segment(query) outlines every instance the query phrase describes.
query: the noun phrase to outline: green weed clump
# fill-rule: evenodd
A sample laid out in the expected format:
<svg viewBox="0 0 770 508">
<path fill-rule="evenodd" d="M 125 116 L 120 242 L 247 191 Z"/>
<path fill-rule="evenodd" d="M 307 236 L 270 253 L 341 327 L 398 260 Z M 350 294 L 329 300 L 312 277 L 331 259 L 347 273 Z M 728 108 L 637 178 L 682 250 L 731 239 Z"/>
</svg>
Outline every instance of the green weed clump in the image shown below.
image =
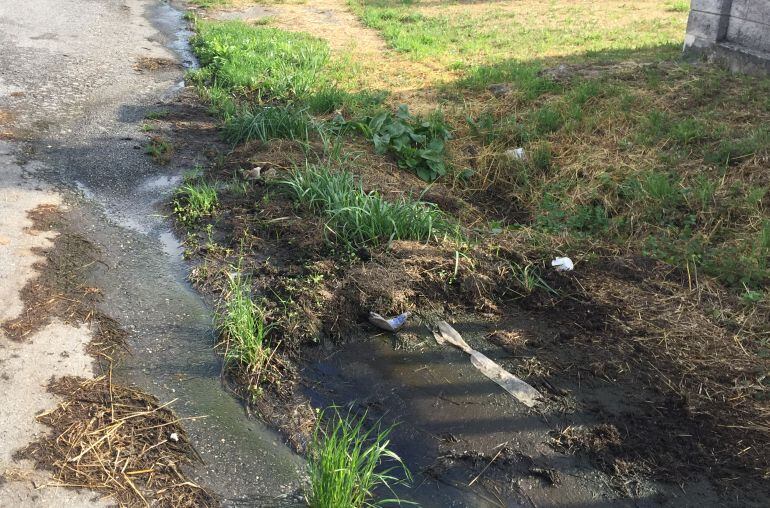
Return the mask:
<svg viewBox="0 0 770 508">
<path fill-rule="evenodd" d="M 244 368 L 248 374 L 255 374 L 262 368 L 269 357 L 269 351 L 266 344 L 266 338 L 271 328 L 266 322 L 264 310 L 257 305 L 251 298 L 251 284 L 249 279 L 238 274 L 229 276 L 227 290 L 224 302 L 215 320 L 225 346 L 225 366 L 233 368 Z"/>
<path fill-rule="evenodd" d="M 235 144 L 256 139 L 262 141 L 273 139 L 288 139 L 305 141 L 309 140 L 312 135 L 320 132 L 321 125 L 308 114 L 306 110 L 291 106 L 256 106 L 243 108 L 226 119 L 222 131 L 223 138 L 228 142 Z"/>
<path fill-rule="evenodd" d="M 201 219 L 214 213 L 218 205 L 218 195 L 216 187 L 202 180 L 198 181 L 189 181 L 181 186 L 176 192 L 172 205 L 174 213 L 180 221 L 188 227 L 197 224 Z"/>
<path fill-rule="evenodd" d="M 332 171 L 329 167 L 308 165 L 304 169 L 295 170 L 286 184 L 291 190 L 299 203 L 328 217 L 327 228 L 337 240 L 351 247 L 379 244 L 395 240 L 414 240 L 426 242 L 444 237 L 459 237 L 458 228 L 433 204 L 405 198 L 395 201 L 387 201 L 377 191 L 365 192 L 360 182 L 348 171 Z"/>
<path fill-rule="evenodd" d="M 335 407 L 333 413 L 326 419 L 327 412 L 320 413 L 310 444 L 308 454 L 308 468 L 310 476 L 311 489 L 306 502 L 313 508 L 360 508 L 366 506 L 383 506 L 387 504 L 401 504 L 405 502 L 395 499 L 375 500 L 375 490 L 379 488 L 391 489 L 393 485 L 411 480 L 410 472 L 398 455 L 389 448 L 389 437 L 392 427 L 381 428 L 380 422 L 365 430 L 366 413 L 359 418 L 351 413 L 343 416 Z M 399 471 L 403 472 L 404 480 L 394 475 Z"/>
<path fill-rule="evenodd" d="M 390 152 L 396 155 L 399 167 L 413 171 L 422 179 L 430 182 L 446 174 L 447 169 L 445 159 L 445 143 L 451 138 L 451 134 L 441 115 L 437 113 L 425 120 L 410 114 L 406 105 L 401 105 L 395 114 L 388 111 L 382 111 L 374 116 L 351 122 L 350 125 L 359 130 L 374 143 L 375 151 L 380 154 Z"/>
<path fill-rule="evenodd" d="M 158 164 L 167 164 L 171 159 L 174 149 L 173 144 L 167 139 L 162 136 L 156 135 L 152 135 L 144 151 L 153 158 Z"/>
</svg>

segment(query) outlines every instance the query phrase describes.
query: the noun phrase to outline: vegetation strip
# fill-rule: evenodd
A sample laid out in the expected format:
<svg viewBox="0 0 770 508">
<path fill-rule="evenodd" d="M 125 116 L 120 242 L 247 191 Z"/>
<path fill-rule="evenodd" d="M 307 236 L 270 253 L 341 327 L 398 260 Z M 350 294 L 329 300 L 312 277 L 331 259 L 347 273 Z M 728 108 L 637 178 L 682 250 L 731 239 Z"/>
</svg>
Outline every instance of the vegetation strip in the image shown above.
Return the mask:
<svg viewBox="0 0 770 508">
<path fill-rule="evenodd" d="M 366 24 L 381 31 L 390 47 L 410 60 L 439 70 L 415 88 L 386 95 L 360 87 L 359 71 L 371 72 L 366 82 L 389 82 L 390 66 L 341 66 L 344 57 L 310 35 L 236 22 L 197 21 L 196 47 L 204 66 L 193 78 L 222 122 L 224 140 L 237 144 L 230 160 L 209 169 L 211 179 L 220 178 L 220 206 L 235 217 L 212 211 L 191 227 L 193 236 L 212 238 L 211 227 L 227 230 L 219 259 L 201 269 L 222 288 L 229 279 L 215 273 L 216 263 L 239 267 L 254 320 L 265 319 L 265 347 L 279 372 L 248 381 L 250 392 L 269 397 L 271 380 L 291 383 L 302 346 L 354 330 L 361 310 L 491 313 L 501 327 L 512 312 L 552 321 L 560 338 L 516 350 L 516 366 L 561 399 L 551 380 L 572 381 L 591 393 L 593 382 L 639 393 L 630 413 L 607 412 L 595 428 L 610 436 L 611 446 L 569 446 L 594 457 L 598 467 L 618 480 L 618 490 L 633 494 L 631 478 L 646 476 L 678 482 L 697 472 L 720 484 L 733 477 L 762 478 L 769 466 L 760 451 L 766 443 L 767 342 L 770 221 L 763 168 L 770 157 L 770 140 L 763 122 L 770 114 L 770 81 L 731 75 L 713 67 L 675 61 L 684 21 L 680 4 L 645 0 L 644 15 L 635 20 L 619 2 L 606 2 L 595 15 L 577 6 L 526 4 L 546 22 L 537 33 L 518 27 L 518 14 L 505 6 L 399 5 L 354 0 L 350 5 Z M 554 275 L 542 261 L 566 253 L 578 262 L 576 274 Z M 577 16 L 606 16 L 576 31 L 564 28 Z M 472 30 L 456 12 L 465 8 L 484 30 Z M 277 260 L 258 258 L 249 246 L 267 249 Z M 471 233 L 471 245 L 442 241 L 462 238 L 461 230 Z M 747 421 L 758 423 L 740 433 L 734 430 Z M 502 41 L 502 24 L 516 29 Z M 427 188 L 408 173 L 436 183 Z M 262 177 L 268 166 L 280 176 Z M 667 408 L 662 414 L 649 412 L 652 406 Z M 664 456 L 667 470 L 654 466 Z M 595 439 L 589 431 L 574 439 Z M 416 101 L 401 107 L 403 96 Z"/>
</svg>

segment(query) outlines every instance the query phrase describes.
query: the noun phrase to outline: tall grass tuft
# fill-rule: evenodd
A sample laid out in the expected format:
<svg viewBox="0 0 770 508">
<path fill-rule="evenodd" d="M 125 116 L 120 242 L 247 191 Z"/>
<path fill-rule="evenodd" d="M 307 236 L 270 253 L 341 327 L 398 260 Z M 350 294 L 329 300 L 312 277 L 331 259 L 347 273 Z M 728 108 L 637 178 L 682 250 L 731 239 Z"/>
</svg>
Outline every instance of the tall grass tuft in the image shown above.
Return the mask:
<svg viewBox="0 0 770 508">
<path fill-rule="evenodd" d="M 460 238 L 459 228 L 448 219 L 442 211 L 432 204 L 406 198 L 395 201 L 387 201 L 377 191 L 365 192 L 360 181 L 347 171 L 333 171 L 324 166 L 309 165 L 302 169 L 295 170 L 285 183 L 293 192 L 298 202 L 328 217 L 327 227 L 339 241 L 353 247 L 375 244 L 396 240 L 414 240 L 427 242 L 442 237 Z"/>
<path fill-rule="evenodd" d="M 227 142 L 235 144 L 256 139 L 262 141 L 281 138 L 294 140 L 307 141 L 313 133 L 321 134 L 319 125 L 305 110 L 290 106 L 275 106 L 259 107 L 245 108 L 226 119 L 223 129 L 223 137 Z"/>
<path fill-rule="evenodd" d="M 189 181 L 178 188 L 173 201 L 173 209 L 175 214 L 180 221 L 188 226 L 196 224 L 203 218 L 212 214 L 216 209 L 218 205 L 218 195 L 216 187 L 202 180 L 200 181 Z"/>
<path fill-rule="evenodd" d="M 265 313 L 251 298 L 251 284 L 249 279 L 239 274 L 229 276 L 227 292 L 222 307 L 217 315 L 217 327 L 226 345 L 225 364 L 228 367 L 244 368 L 250 374 L 258 372 L 263 366 L 270 355 L 266 345 L 266 338 L 271 328 L 266 322 Z"/>
<path fill-rule="evenodd" d="M 342 415 L 335 406 L 333 414 L 325 419 L 326 412 L 322 412 L 318 419 L 309 448 L 308 460 L 311 488 L 307 501 L 312 508 L 357 508 L 367 506 L 379 506 L 405 503 L 397 499 L 374 500 L 375 491 L 379 486 L 390 490 L 394 484 L 411 481 L 411 475 L 399 456 L 389 449 L 389 437 L 392 427 L 382 429 L 379 421 L 367 431 L 364 426 L 366 415 L 358 417 L 350 413 Z M 395 474 L 400 469 L 406 480 L 398 479 Z M 392 464 L 383 468 L 385 462 Z"/>
</svg>

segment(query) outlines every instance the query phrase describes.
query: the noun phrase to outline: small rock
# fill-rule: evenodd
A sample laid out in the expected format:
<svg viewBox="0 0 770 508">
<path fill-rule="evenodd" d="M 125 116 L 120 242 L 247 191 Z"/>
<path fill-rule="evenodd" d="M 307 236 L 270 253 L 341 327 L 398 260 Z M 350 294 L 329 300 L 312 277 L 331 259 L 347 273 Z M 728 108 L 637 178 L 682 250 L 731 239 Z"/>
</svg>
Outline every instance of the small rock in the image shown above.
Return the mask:
<svg viewBox="0 0 770 508">
<path fill-rule="evenodd" d="M 243 172 L 245 178 L 249 180 L 257 180 L 261 179 L 262 175 L 261 174 L 262 168 L 260 165 L 249 170 Z"/>
<path fill-rule="evenodd" d="M 507 84 L 503 83 L 493 84 L 488 87 L 488 89 L 493 95 L 498 96 L 503 96 L 509 94 L 511 91 L 511 86 Z"/>
</svg>

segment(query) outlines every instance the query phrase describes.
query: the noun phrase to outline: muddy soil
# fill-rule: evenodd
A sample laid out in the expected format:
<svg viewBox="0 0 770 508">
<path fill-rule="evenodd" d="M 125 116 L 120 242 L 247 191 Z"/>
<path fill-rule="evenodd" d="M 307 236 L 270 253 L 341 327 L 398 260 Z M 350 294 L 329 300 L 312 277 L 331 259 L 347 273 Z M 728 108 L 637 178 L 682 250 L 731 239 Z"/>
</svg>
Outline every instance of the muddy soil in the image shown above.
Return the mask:
<svg viewBox="0 0 770 508">
<path fill-rule="evenodd" d="M 757 411 L 761 388 L 740 388 L 736 405 L 727 399 L 734 381 L 754 379 L 756 361 L 731 340 L 732 329 L 711 319 L 719 293 L 707 297 L 686 292 L 687 277 L 668 266 L 642 258 L 626 258 L 607 253 L 571 274 L 544 273 L 544 283 L 554 290 L 525 290 L 511 281 L 510 262 L 527 263 L 528 247 L 511 238 L 495 238 L 489 250 L 477 249 L 475 263 L 458 262 L 451 250 L 404 243 L 343 256 L 325 241 L 319 219 L 295 207 L 273 184 L 245 180 L 247 197 L 221 192 L 222 213 L 204 224 L 187 241 L 195 266 L 191 275 L 201 289 L 216 297 L 224 274 L 239 258 L 277 317 L 281 306 L 293 299 L 295 314 L 282 323 L 285 384 L 269 388 L 252 406 L 300 449 L 309 424 L 280 416 L 309 404 L 317 408 L 335 404 L 366 411 L 372 422 L 396 423 L 392 445 L 416 474 L 413 488 L 397 488 L 398 494 L 428 506 L 763 506 L 767 497 L 766 435 L 760 427 L 736 430 Z M 346 47 L 339 33 L 377 35 L 363 28 L 338 1 L 304 6 L 274 5 L 217 15 L 229 19 L 275 16 L 279 26 L 307 31 L 329 40 L 332 48 Z M 525 408 L 474 369 L 463 353 L 436 343 L 428 329 L 439 317 L 451 321 L 470 344 L 544 393 L 545 403 L 535 411 Z M 283 172 L 302 160 L 302 151 L 282 141 L 239 147 L 209 166 L 205 177 L 222 182 L 238 181 L 252 165 Z M 361 164 L 357 169 L 366 188 L 389 194 L 393 187 L 417 195 L 424 185 L 392 166 Z M 175 139 L 183 140 L 212 124 L 190 95 L 178 122 L 173 109 L 169 118 Z M 407 327 L 395 335 L 378 331 L 365 321 L 370 309 L 382 313 L 415 312 Z M 472 200 L 436 185 L 436 204 L 454 216 L 474 208 Z M 691 384 L 699 381 L 720 394 L 701 398 Z M 661 333 L 671 341 L 671 351 L 657 343 Z M 379 43 L 367 48 L 385 52 Z"/>
</svg>

